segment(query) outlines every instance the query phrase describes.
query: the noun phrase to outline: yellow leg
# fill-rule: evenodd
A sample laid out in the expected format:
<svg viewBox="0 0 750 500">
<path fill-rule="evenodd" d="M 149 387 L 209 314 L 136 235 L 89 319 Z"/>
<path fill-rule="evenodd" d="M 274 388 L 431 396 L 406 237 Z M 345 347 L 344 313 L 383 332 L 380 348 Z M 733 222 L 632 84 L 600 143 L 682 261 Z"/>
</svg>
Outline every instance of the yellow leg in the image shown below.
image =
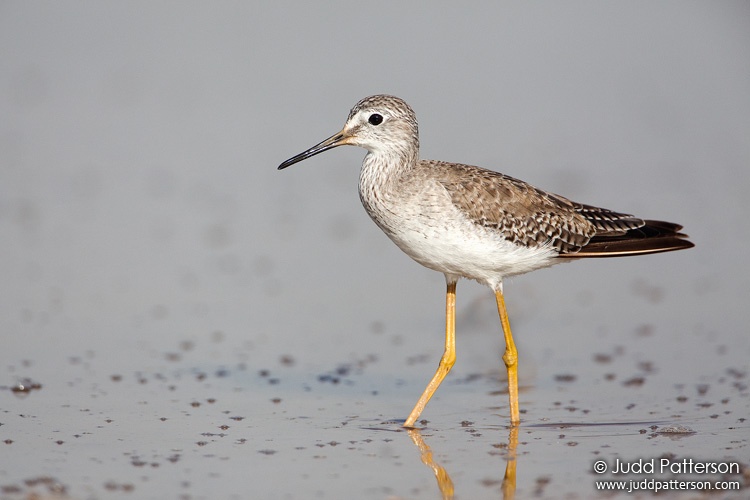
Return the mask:
<svg viewBox="0 0 750 500">
<path fill-rule="evenodd" d="M 408 417 L 404 423 L 404 427 L 413 427 L 416 421 L 439 386 L 447 374 L 455 363 L 456 358 L 455 345 L 455 305 L 456 281 L 449 281 L 447 285 L 446 300 L 446 330 L 445 349 L 436 372 Z"/>
<path fill-rule="evenodd" d="M 506 345 L 506 349 L 502 358 L 506 366 L 508 378 L 508 386 L 510 407 L 511 419 L 511 425 L 516 426 L 520 423 L 518 399 L 517 360 L 518 359 L 517 352 L 513 339 L 502 290 L 501 289 L 495 292 L 498 310 L 504 335 Z"/>
</svg>

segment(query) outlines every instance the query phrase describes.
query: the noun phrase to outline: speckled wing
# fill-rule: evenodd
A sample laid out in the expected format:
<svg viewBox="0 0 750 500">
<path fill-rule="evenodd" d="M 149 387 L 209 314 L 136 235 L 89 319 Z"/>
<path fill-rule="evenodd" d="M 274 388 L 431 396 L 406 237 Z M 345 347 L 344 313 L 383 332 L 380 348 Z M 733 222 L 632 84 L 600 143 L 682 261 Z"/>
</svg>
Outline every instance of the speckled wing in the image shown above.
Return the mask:
<svg viewBox="0 0 750 500">
<path fill-rule="evenodd" d="M 548 245 L 556 249 L 562 257 L 604 257 L 665 251 L 694 246 L 679 231 L 680 225 L 659 221 L 646 221 L 628 214 L 574 202 L 564 197 L 543 191 L 525 182 L 500 173 L 468 165 L 449 164 L 444 162 L 423 160 L 424 168 L 430 168 L 436 177 L 449 194 L 454 204 L 474 223 L 500 232 L 506 240 L 528 247 Z"/>
<path fill-rule="evenodd" d="M 596 226 L 576 210 L 576 206 L 568 200 L 537 189 L 524 182 L 496 172 L 466 165 L 446 164 L 442 162 L 431 162 L 430 168 L 444 174 L 437 177 L 449 194 L 454 205 L 462 211 L 475 224 L 498 231 L 507 240 L 522 246 L 533 247 L 549 245 L 561 252 L 576 251 L 585 245 L 597 232 Z"/>
</svg>

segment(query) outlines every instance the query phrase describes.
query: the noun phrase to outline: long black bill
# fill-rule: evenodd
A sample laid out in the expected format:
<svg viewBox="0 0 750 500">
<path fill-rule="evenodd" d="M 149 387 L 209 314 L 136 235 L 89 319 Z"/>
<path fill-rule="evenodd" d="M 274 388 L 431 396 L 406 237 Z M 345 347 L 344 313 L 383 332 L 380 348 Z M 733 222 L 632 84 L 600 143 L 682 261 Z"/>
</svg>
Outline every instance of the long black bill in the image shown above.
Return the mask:
<svg viewBox="0 0 750 500">
<path fill-rule="evenodd" d="M 303 152 L 283 162 L 278 168 L 280 170 L 330 149 L 346 144 L 347 135 L 346 137 L 342 131 L 325 140 Z"/>
</svg>

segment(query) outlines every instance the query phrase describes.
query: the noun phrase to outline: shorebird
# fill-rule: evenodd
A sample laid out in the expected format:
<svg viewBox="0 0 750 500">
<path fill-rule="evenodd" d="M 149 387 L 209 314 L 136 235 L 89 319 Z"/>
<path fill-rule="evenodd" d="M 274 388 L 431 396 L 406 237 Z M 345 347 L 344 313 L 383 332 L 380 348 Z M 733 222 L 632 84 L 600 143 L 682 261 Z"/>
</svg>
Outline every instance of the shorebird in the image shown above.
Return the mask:
<svg viewBox="0 0 750 500">
<path fill-rule="evenodd" d="M 359 146 L 367 150 L 359 176 L 360 199 L 368 215 L 402 251 L 427 268 L 443 273 L 447 284 L 445 348 L 436 372 L 403 425 L 412 427 L 455 362 L 455 295 L 458 278 L 467 278 L 489 286 L 494 292 L 506 346 L 502 358 L 507 369 L 511 427 L 519 425 L 517 368 L 518 356 L 512 335 L 503 293 L 503 279 L 574 259 L 638 255 L 686 249 L 694 246 L 681 231 L 682 226 L 669 222 L 643 219 L 606 209 L 575 202 L 504 174 L 474 166 L 419 158 L 418 123 L 413 109 L 402 99 L 388 95 L 374 95 L 361 100 L 351 109 L 343 129 L 327 139 L 280 164 L 279 170 L 341 145 Z"/>
</svg>

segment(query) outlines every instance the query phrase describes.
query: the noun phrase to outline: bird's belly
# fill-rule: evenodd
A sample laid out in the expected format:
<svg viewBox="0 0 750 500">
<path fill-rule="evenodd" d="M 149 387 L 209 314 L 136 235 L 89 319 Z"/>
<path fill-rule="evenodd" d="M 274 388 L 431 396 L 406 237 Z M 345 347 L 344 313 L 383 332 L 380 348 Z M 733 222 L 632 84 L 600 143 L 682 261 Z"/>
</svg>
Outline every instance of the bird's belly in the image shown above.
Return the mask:
<svg viewBox="0 0 750 500">
<path fill-rule="evenodd" d="M 443 273 L 473 279 L 496 289 L 503 278 L 524 273 L 552 265 L 558 253 L 549 247 L 528 247 L 516 244 L 507 240 L 496 230 L 479 226 L 470 221 L 455 214 L 432 214 L 423 212 L 415 214 L 403 213 L 393 217 L 373 217 L 373 219 L 398 247 L 413 259 L 424 266 Z"/>
</svg>

